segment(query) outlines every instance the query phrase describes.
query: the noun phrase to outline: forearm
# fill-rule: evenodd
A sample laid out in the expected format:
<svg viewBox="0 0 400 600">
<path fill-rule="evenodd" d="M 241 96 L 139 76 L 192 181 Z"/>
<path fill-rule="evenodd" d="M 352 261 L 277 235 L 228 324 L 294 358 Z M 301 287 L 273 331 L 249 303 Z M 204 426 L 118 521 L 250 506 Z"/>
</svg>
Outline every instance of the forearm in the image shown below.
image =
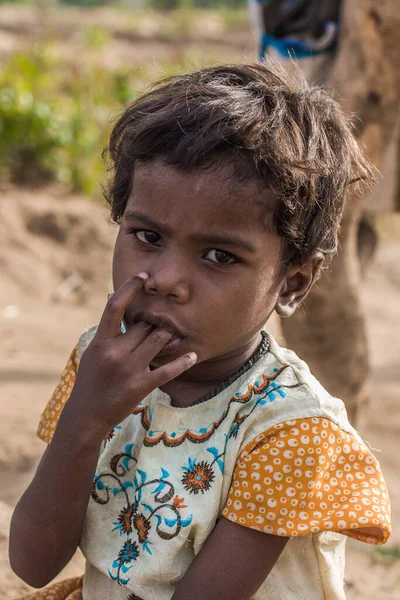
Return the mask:
<svg viewBox="0 0 400 600">
<path fill-rule="evenodd" d="M 177 587 L 172 600 L 250 600 L 264 581 L 273 567 L 287 542 L 287 538 L 278 537 L 250 529 L 221 518 L 217 523 L 201 550 L 192 563 Z"/>
<path fill-rule="evenodd" d="M 101 442 L 98 434 L 94 435 L 80 424 L 76 424 L 71 416 L 67 403 L 56 430 L 54 437 L 45 454 L 32 482 L 15 509 L 11 525 L 10 542 L 10 558 L 11 566 L 18 576 L 34 587 L 42 587 L 54 578 L 72 557 L 80 542 L 87 506 L 89 499 Z"/>
</svg>

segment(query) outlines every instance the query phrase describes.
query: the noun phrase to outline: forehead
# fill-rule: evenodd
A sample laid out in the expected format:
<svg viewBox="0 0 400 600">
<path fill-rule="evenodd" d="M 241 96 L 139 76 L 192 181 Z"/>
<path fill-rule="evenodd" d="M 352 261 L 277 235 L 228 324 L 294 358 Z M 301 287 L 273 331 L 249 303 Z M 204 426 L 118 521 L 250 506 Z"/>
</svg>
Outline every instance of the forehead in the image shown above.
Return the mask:
<svg viewBox="0 0 400 600">
<path fill-rule="evenodd" d="M 144 212 L 163 224 L 188 229 L 214 231 L 228 230 L 264 235 L 273 230 L 273 212 L 275 205 L 273 195 L 254 178 L 239 179 L 231 166 L 227 165 L 187 172 L 176 168 L 161 161 L 145 164 L 138 164 L 135 169 L 132 188 L 127 207 L 127 212 L 136 211 Z"/>
</svg>

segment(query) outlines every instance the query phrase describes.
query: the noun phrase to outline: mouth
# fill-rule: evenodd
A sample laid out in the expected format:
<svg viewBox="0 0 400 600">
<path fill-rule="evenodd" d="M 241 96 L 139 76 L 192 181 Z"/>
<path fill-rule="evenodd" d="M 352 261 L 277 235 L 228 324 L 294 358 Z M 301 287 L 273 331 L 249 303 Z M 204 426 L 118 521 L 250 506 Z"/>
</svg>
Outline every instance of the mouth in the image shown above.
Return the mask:
<svg viewBox="0 0 400 600">
<path fill-rule="evenodd" d="M 160 328 L 171 333 L 173 337 L 164 345 L 157 355 L 158 358 L 178 351 L 185 337 L 183 333 L 170 318 L 165 316 L 144 311 L 136 314 L 129 321 L 133 325 L 142 321 L 147 323 L 156 328 Z"/>
<path fill-rule="evenodd" d="M 154 314 L 149 312 L 145 311 L 138 313 L 130 320 L 133 325 L 139 322 L 145 322 L 149 324 L 155 328 L 159 328 L 169 332 L 174 336 L 168 343 L 169 345 L 176 337 L 181 339 L 185 336 L 181 331 L 171 319 L 167 316 Z"/>
</svg>

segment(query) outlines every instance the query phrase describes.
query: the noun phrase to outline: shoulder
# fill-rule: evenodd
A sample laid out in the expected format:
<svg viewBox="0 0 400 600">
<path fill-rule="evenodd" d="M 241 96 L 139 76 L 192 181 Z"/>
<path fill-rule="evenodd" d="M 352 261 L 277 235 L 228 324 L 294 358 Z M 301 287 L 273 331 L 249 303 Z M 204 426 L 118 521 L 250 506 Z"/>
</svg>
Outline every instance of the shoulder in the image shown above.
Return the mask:
<svg viewBox="0 0 400 600">
<path fill-rule="evenodd" d="M 235 395 L 240 399 L 246 399 L 246 403 L 239 405 L 234 425 L 242 448 L 261 433 L 282 423 L 302 419 L 322 418 L 327 419 L 342 429 L 357 437 L 358 435 L 349 423 L 344 403 L 339 399 L 329 394 L 311 373 L 308 365 L 297 356 L 293 351 L 280 347 L 271 335 L 269 351 L 250 373 L 245 386 Z"/>
<path fill-rule="evenodd" d="M 275 535 L 292 536 L 312 534 L 328 530 L 340 532 L 363 541 L 384 544 L 390 533 L 390 518 L 389 497 L 378 461 L 350 424 L 342 401 L 331 396 L 312 375 L 307 365 L 294 352 L 280 347 L 272 337 L 270 351 L 264 360 L 256 380 L 248 386 L 247 393 L 251 401 L 239 411 L 235 418 L 237 439 L 237 456 L 227 502 L 221 514 L 234 522 Z"/>
<path fill-rule="evenodd" d="M 225 517 L 240 524 L 272 534 L 292 537 L 332 530 L 369 543 L 385 543 L 391 532 L 389 497 L 384 479 L 378 462 L 365 443 L 361 442 L 328 419 L 315 417 L 286 421 L 261 433 L 242 450 L 237 460 L 227 501 L 222 513 Z"/>
<path fill-rule="evenodd" d="M 284 365 L 288 368 L 291 378 L 297 383 L 299 387 L 303 386 L 307 391 L 308 394 L 313 396 L 318 401 L 321 406 L 333 403 L 335 405 L 339 404 L 344 405 L 340 399 L 332 397 L 311 372 L 307 363 L 303 360 L 293 351 L 287 348 L 281 347 L 274 338 L 270 335 L 270 344 L 269 353 L 278 364 Z"/>
</svg>

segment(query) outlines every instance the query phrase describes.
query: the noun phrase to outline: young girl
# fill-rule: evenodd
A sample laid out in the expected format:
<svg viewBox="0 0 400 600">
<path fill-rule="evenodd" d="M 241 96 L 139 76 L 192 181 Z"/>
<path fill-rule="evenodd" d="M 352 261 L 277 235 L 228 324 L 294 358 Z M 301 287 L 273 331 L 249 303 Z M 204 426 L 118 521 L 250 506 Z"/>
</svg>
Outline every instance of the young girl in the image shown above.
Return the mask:
<svg viewBox="0 0 400 600">
<path fill-rule="evenodd" d="M 110 152 L 114 168 L 107 199 L 119 230 L 113 261 L 114 289 L 98 325 L 82 334 L 39 424 L 39 437 L 49 444 L 32 482 L 16 508 L 12 522 L 10 554 L 13 570 L 33 587 L 43 587 L 60 572 L 80 545 L 87 562 L 83 579 L 69 580 L 27 597 L 96 600 L 312 600 L 345 598 L 343 578 L 345 536 L 378 545 L 387 541 L 390 531 L 388 493 L 377 461 L 349 423 L 343 403 L 328 394 L 294 353 L 279 346 L 263 328 L 274 309 L 283 318 L 291 315 L 307 295 L 326 259 L 336 251 L 338 230 L 348 186 L 357 179 L 370 179 L 372 170 L 363 157 L 337 104 L 319 88 L 296 87 L 283 71 L 270 65 L 219 66 L 168 79 L 131 105 L 117 122 L 111 137 Z"/>
</svg>

